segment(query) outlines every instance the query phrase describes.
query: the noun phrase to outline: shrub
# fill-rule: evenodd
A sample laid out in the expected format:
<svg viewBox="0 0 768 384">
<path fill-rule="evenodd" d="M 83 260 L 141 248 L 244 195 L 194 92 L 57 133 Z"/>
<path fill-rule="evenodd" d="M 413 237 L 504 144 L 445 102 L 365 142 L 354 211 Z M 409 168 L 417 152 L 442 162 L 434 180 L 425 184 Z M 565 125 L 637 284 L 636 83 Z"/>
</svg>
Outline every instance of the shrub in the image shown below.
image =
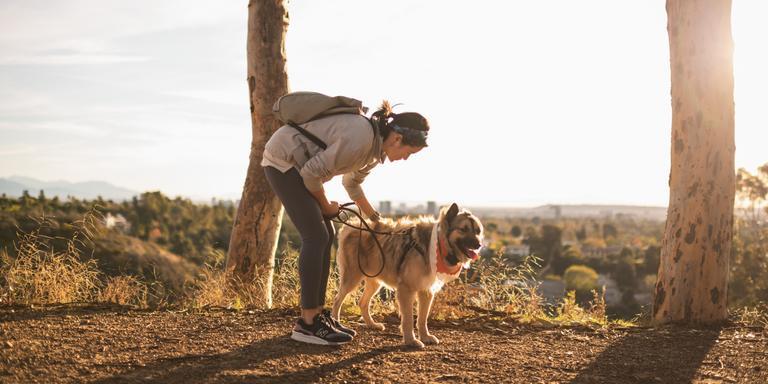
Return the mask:
<svg viewBox="0 0 768 384">
<path fill-rule="evenodd" d="M 598 278 L 597 272 L 591 268 L 583 265 L 573 265 L 566 270 L 564 275 L 565 285 L 567 290 L 572 290 L 588 292 L 598 288 L 597 282 Z"/>
</svg>

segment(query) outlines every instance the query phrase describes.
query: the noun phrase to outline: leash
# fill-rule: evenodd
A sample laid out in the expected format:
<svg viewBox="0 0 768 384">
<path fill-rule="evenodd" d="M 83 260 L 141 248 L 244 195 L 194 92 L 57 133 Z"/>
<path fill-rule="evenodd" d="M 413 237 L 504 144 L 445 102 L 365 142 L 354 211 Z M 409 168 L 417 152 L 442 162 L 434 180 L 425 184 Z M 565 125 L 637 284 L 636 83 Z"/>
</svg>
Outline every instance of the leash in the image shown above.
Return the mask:
<svg viewBox="0 0 768 384">
<path fill-rule="evenodd" d="M 402 264 L 406 254 L 415 247 L 417 251 L 424 255 L 423 251 L 416 240 L 410 235 L 411 231 L 415 230 L 415 226 L 404 230 L 387 232 L 374 230 L 357 211 L 348 207 L 356 204 L 352 202 L 339 205 L 339 212 L 334 216 L 328 217 L 332 221 L 360 231 L 358 239 L 357 256 L 359 270 L 367 277 L 372 278 L 379 276 L 384 271 L 386 259 L 384 253 L 383 248 L 377 236 L 378 235 L 388 236 L 403 235 L 411 237 L 411 240 L 407 243 L 399 262 L 398 269 Z M 381 256 L 382 264 L 381 268 L 374 275 L 369 275 L 362 267 L 360 256 L 360 252 L 362 245 L 362 231 L 369 232 L 372 236 Z M 348 223 L 349 219 L 345 219 L 340 216 L 343 211 L 357 216 L 362 226 L 358 226 Z"/>
</svg>

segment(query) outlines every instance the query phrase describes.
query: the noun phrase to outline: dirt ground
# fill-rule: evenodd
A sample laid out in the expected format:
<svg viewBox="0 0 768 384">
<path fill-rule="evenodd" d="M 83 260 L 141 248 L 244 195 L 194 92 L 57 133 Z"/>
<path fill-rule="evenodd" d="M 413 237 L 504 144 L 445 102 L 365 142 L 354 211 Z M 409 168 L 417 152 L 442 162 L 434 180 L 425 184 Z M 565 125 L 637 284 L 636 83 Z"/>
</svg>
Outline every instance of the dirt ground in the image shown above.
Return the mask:
<svg viewBox="0 0 768 384">
<path fill-rule="evenodd" d="M 132 310 L 118 307 L 69 307 L 63 308 L 0 308 L 0 383 L 96 382 L 104 383 L 159 382 L 163 383 L 244 382 L 248 383 L 357 382 L 396 382 L 596 383 L 768 383 L 768 329 L 735 326 L 701 329 L 672 327 L 595 330 L 584 328 L 550 328 L 516 324 L 502 319 L 477 318 L 458 321 L 431 321 L 432 332 L 441 339 L 441 344 L 420 350 L 402 347 L 395 317 L 388 317 L 386 331 L 365 330 L 358 322 L 348 321 L 360 333 L 352 343 L 339 347 L 316 346 L 297 343 L 287 337 L 296 313 L 284 310 L 231 312 L 225 311 L 185 312 Z"/>
</svg>

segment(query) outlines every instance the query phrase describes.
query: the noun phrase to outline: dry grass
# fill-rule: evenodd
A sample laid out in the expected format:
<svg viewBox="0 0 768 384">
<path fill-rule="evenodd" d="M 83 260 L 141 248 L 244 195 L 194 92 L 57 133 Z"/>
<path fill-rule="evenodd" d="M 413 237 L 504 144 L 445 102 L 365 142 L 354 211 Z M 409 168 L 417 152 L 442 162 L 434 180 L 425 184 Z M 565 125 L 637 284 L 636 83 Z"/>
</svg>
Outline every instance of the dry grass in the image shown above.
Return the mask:
<svg viewBox="0 0 768 384">
<path fill-rule="evenodd" d="M 250 282 L 243 282 L 237 277 L 228 272 L 218 268 L 206 267 L 196 281 L 186 300 L 187 306 L 197 309 L 215 307 L 233 309 L 256 308 L 265 308 L 266 304 L 263 298 L 263 290 L 264 284 L 257 280 Z M 279 308 L 298 308 L 299 301 L 298 251 L 287 246 L 274 270 L 272 284 L 272 307 Z M 326 294 L 327 302 L 331 301 L 336 291 L 337 276 L 335 271 L 331 271 Z"/>
<path fill-rule="evenodd" d="M 184 300 L 184 306 L 195 309 L 218 308 L 234 309 L 238 310 L 248 308 L 265 308 L 266 304 L 263 298 L 261 285 L 257 281 L 245 282 L 228 272 L 212 267 L 205 267 L 194 283 Z"/>
<path fill-rule="evenodd" d="M 299 291 L 300 283 L 298 273 L 298 258 L 299 254 L 297 250 L 293 248 L 288 244 L 280 258 L 280 263 L 276 266 L 273 278 L 272 296 L 273 298 L 273 306 L 293 308 L 299 307 Z M 335 285 L 337 279 L 332 275 L 329 279 L 329 286 Z"/>
<path fill-rule="evenodd" d="M 435 318 L 453 318 L 471 316 L 479 308 L 486 310 L 500 312 L 522 317 L 543 314 L 539 304 L 543 302 L 536 291 L 536 284 L 533 278 L 533 272 L 538 266 L 536 257 L 530 257 L 518 266 L 511 266 L 498 255 L 473 266 L 473 273 L 463 272 L 462 279 L 447 284 L 437 295 L 433 311 Z M 537 303 L 533 307 L 530 303 Z"/>
<path fill-rule="evenodd" d="M 594 297 L 587 308 L 578 305 L 573 291 L 569 292 L 560 304 L 554 308 L 547 303 L 537 290 L 539 283 L 535 277 L 539 268 L 538 259 L 534 256 L 530 256 L 517 266 L 510 266 L 498 256 L 479 265 L 471 278 L 466 278 L 449 284 L 438 294 L 433 313 L 436 318 L 458 318 L 475 316 L 479 313 L 490 313 L 502 316 L 510 316 L 523 323 L 551 325 L 582 325 L 601 327 L 610 323 L 606 315 L 606 307 L 603 295 L 593 290 Z M 621 325 L 629 325 L 626 321 Z"/>
<path fill-rule="evenodd" d="M 148 290 L 146 285 L 131 276 L 112 277 L 105 281 L 94 259 L 84 259 L 81 249 L 88 248 L 92 238 L 98 235 L 102 229 L 100 224 L 102 217 L 95 209 L 86 213 L 82 219 L 68 225 L 73 231 L 70 238 L 65 239 L 43 235 L 48 227 L 56 224 L 44 217 L 37 219 L 37 227 L 30 232 L 17 232 L 16 256 L 12 257 L 4 250 L 0 250 L 0 304 L 40 305 L 85 302 L 110 302 L 143 306 L 147 306 Z"/>
<path fill-rule="evenodd" d="M 561 305 L 557 307 L 556 315 L 551 319 L 553 323 L 560 325 L 583 325 L 597 327 L 605 326 L 609 324 L 605 311 L 606 308 L 604 299 L 604 295 L 598 294 L 597 291 L 592 291 L 594 296 L 593 300 L 588 308 L 584 308 L 578 305 L 576 301 L 576 295 L 575 291 L 569 291 L 562 301 Z M 621 325 L 630 325 L 625 322 Z"/>
<path fill-rule="evenodd" d="M 50 224 L 45 218 L 38 220 L 38 228 L 28 233 L 18 233 L 17 256 L 12 258 L 4 249 L 0 255 L 0 297 L 3 303 L 12 304 L 41 304 L 64 303 L 94 301 L 100 284 L 99 279 L 100 273 L 94 260 L 82 261 L 78 245 L 88 240 L 94 229 L 93 215 L 78 222 L 72 238 L 66 240 L 64 249 L 56 249 L 53 245 L 55 239 L 41 234 L 41 229 Z"/>
<path fill-rule="evenodd" d="M 148 285 L 133 276 L 122 275 L 124 276 L 115 276 L 107 278 L 105 286 L 99 293 L 98 301 L 113 303 L 121 305 L 130 305 L 145 308 L 149 307 L 149 290 Z"/>
<path fill-rule="evenodd" d="M 752 307 L 744 307 L 736 310 L 730 315 L 736 323 L 747 326 L 764 328 L 768 328 L 768 303 L 762 303 Z"/>
</svg>

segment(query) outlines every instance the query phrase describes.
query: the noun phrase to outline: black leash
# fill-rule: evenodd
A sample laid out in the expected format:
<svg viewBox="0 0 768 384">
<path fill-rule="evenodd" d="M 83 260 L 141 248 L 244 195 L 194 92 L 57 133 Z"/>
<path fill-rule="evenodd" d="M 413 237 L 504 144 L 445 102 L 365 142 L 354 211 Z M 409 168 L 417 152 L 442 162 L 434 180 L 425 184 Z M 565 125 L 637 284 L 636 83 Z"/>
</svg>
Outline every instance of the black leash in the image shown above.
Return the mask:
<svg viewBox="0 0 768 384">
<path fill-rule="evenodd" d="M 425 255 L 418 243 L 409 233 L 416 228 L 414 227 L 397 232 L 393 231 L 389 232 L 377 231 L 370 227 L 364 218 L 355 210 L 347 207 L 356 204 L 352 202 L 343 204 L 339 208 L 339 213 L 329 218 L 334 222 L 351 227 L 360 231 L 358 242 L 357 256 L 359 269 L 366 277 L 371 278 L 377 277 L 382 273 L 385 266 L 385 257 L 382 245 L 376 235 L 390 236 L 399 235 L 411 236 L 411 241 L 406 246 L 403 253 L 398 267 L 403 263 L 406 253 L 415 247 L 423 255 Z M 382 266 L 375 274 L 370 275 L 364 271 L 361 263 L 360 254 L 362 243 L 362 231 L 370 232 L 374 240 L 380 253 L 382 261 Z M 356 226 L 348 222 L 348 219 L 342 219 L 341 212 L 348 212 L 358 217 L 362 226 Z"/>
</svg>

